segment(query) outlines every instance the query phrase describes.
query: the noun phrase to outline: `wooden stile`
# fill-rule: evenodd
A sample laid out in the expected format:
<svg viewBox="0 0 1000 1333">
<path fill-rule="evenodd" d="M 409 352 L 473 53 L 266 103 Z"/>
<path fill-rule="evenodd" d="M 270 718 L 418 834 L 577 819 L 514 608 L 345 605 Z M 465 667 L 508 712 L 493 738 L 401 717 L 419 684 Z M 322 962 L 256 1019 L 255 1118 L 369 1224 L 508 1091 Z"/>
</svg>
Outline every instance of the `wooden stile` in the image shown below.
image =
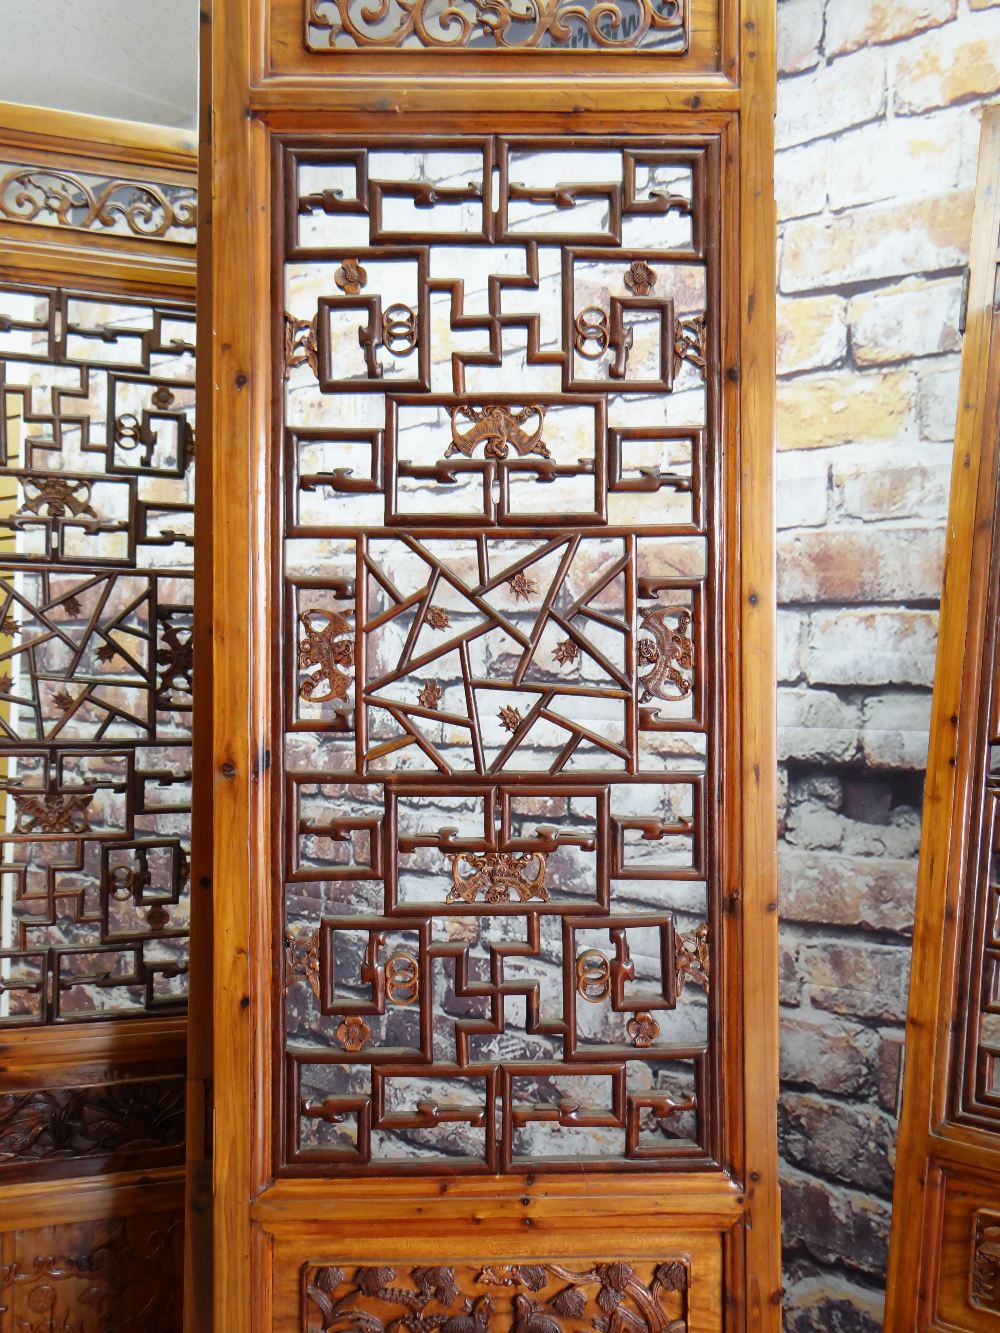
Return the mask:
<svg viewBox="0 0 1000 1333">
<path fill-rule="evenodd" d="M 983 120 L 968 291 L 924 811 L 885 1325 L 889 1333 L 948 1328 L 983 1333 L 1000 1328 L 1000 900 L 996 877 L 995 762 L 997 729 L 998 459 L 1000 455 L 1000 109 L 987 109 Z"/>
<path fill-rule="evenodd" d="M 203 90 L 211 109 L 211 291 L 207 327 L 213 444 L 214 1048 L 214 1330 L 307 1331 L 415 1320 L 428 1327 L 526 1328 L 778 1329 L 780 1292 L 775 1116 L 777 1082 L 772 479 L 774 371 L 774 7 L 757 0 L 641 0 L 625 12 L 540 2 L 529 21 L 504 4 L 353 6 L 336 0 L 214 0 Z"/>
</svg>

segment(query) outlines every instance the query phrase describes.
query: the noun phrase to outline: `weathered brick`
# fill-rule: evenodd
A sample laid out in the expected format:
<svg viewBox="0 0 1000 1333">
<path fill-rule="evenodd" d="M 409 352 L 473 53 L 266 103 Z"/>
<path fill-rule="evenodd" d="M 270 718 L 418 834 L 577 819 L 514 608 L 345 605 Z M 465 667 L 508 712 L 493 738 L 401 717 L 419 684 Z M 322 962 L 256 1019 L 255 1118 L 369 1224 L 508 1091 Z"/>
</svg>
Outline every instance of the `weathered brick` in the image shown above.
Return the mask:
<svg viewBox="0 0 1000 1333">
<path fill-rule="evenodd" d="M 912 859 L 897 859 L 880 856 L 839 855 L 831 852 L 819 854 L 782 845 L 778 850 L 780 910 L 783 920 L 812 924 L 856 927 L 905 933 L 912 929 L 916 886 L 916 867 Z"/>
<path fill-rule="evenodd" d="M 826 455 L 813 450 L 800 451 L 786 451 L 778 456 L 776 473 L 776 521 L 778 529 L 819 526 L 826 522 L 829 506 L 830 470 Z"/>
<path fill-rule="evenodd" d="M 820 802 L 808 801 L 794 804 L 787 814 L 784 835 L 787 842 L 795 846 L 816 852 L 820 850 L 840 850 L 845 830 L 845 820 L 836 810 Z"/>
<path fill-rule="evenodd" d="M 776 651 L 778 680 L 782 682 L 794 682 L 800 678 L 805 668 L 805 652 L 807 627 L 807 621 L 799 612 L 779 611 L 777 617 L 777 646 Z"/>
<path fill-rule="evenodd" d="M 958 0 L 866 0 L 865 5 L 834 4 L 827 7 L 825 48 L 828 55 L 836 55 L 873 44 L 894 41 L 945 24 L 955 16 Z"/>
<path fill-rule="evenodd" d="M 918 451 L 919 461 L 915 461 L 908 450 L 902 452 L 894 446 L 887 446 L 878 451 L 869 446 L 839 450 L 832 464 L 832 482 L 834 503 L 841 518 L 867 520 L 893 518 L 923 519 L 941 523 L 947 511 L 953 448 L 950 442 L 924 442 Z"/>
<path fill-rule="evenodd" d="M 820 793 L 810 792 L 801 785 L 793 784 L 791 788 L 791 805 L 787 813 L 784 836 L 789 845 L 802 849 L 825 849 L 868 858 L 915 858 L 919 845 L 919 819 L 916 812 L 907 806 L 891 807 L 876 783 L 865 801 L 851 799 L 852 782 L 838 780 L 839 800 L 826 801 Z M 862 782 L 862 786 L 871 788 L 873 784 Z"/>
<path fill-rule="evenodd" d="M 876 121 L 845 133 L 823 145 L 827 150 L 826 178 L 829 207 L 835 211 L 875 202 L 925 194 L 956 186 L 961 168 L 964 146 L 958 122 L 961 112 L 946 112 L 955 125 L 939 125 L 922 118 L 908 117 Z"/>
<path fill-rule="evenodd" d="M 893 287 L 857 296 L 851 300 L 849 310 L 852 349 L 855 361 L 862 366 L 895 362 L 960 350 L 961 343 L 958 326 L 962 284 L 958 276 L 935 281 L 909 280 Z"/>
<path fill-rule="evenodd" d="M 895 71 L 895 110 L 902 113 L 922 112 L 979 97 L 988 97 L 1000 90 L 1000 15 L 989 10 L 971 13 L 960 22 L 949 25 L 939 32 L 930 32 L 898 48 Z"/>
<path fill-rule="evenodd" d="M 820 140 L 779 152 L 775 156 L 775 192 L 777 215 L 782 221 L 821 213 L 827 201 L 827 155 L 830 141 Z"/>
<path fill-rule="evenodd" d="M 931 686 L 935 662 L 937 615 L 933 611 L 887 608 L 835 609 L 813 613 L 810 619 L 807 676 L 812 683 L 855 686 L 897 684 Z"/>
<path fill-rule="evenodd" d="M 866 763 L 874 768 L 922 770 L 926 765 L 931 699 L 930 692 L 899 691 L 870 697 L 865 701 L 862 746 Z"/>
<path fill-rule="evenodd" d="M 790 1166 L 782 1171 L 782 1206 L 783 1228 L 787 1244 L 803 1248 L 821 1263 L 831 1264 L 842 1274 L 845 1267 L 878 1278 L 884 1277 L 887 1256 L 890 1221 L 890 1206 L 887 1202 L 856 1191 L 815 1180 Z"/>
<path fill-rule="evenodd" d="M 891 1157 L 894 1134 L 892 1125 L 884 1113 L 874 1108 L 825 1100 L 811 1093 L 786 1092 L 779 1102 L 779 1148 L 784 1159 L 798 1167 L 818 1171 L 826 1177 L 887 1197 L 891 1196 L 893 1174 Z"/>
<path fill-rule="evenodd" d="M 933 599 L 939 595 L 943 554 L 943 532 L 936 527 L 882 528 L 852 528 L 801 530 L 780 535 L 778 542 L 778 599 L 780 603 L 811 603 L 892 602 Z"/>
<path fill-rule="evenodd" d="M 904 1046 L 904 1031 L 884 1031 L 880 1034 L 876 1057 L 876 1073 L 877 1091 L 879 1103 L 888 1111 L 895 1113 L 897 1106 L 899 1090 L 899 1082 Z"/>
<path fill-rule="evenodd" d="M 921 436 L 927 440 L 953 442 L 959 389 L 959 360 L 956 356 L 945 359 L 945 363 L 920 371 L 917 378 L 917 418 Z"/>
<path fill-rule="evenodd" d="M 888 1022 L 901 1022 L 905 1019 L 910 956 L 907 947 L 825 940 L 802 945 L 799 950 L 799 961 L 808 998 L 814 1006 L 837 1014 Z"/>
<path fill-rule="evenodd" d="M 782 945 L 779 957 L 779 999 L 782 1004 L 789 1005 L 796 1005 L 800 1002 L 803 986 L 798 966 L 797 953 L 795 948 Z"/>
<path fill-rule="evenodd" d="M 778 65 L 780 73 L 785 74 L 798 72 L 815 67 L 820 58 L 819 47 L 823 37 L 824 21 L 824 0 L 785 0 L 777 9 L 778 29 Z"/>
<path fill-rule="evenodd" d="M 825 1092 L 846 1096 L 862 1092 L 868 1080 L 873 1042 L 872 1034 L 862 1026 L 817 1013 L 806 1017 L 786 1017 L 781 1024 L 780 1046 L 782 1085 L 806 1086 Z"/>
<path fill-rule="evenodd" d="M 832 218 L 806 218 L 785 224 L 781 244 L 780 283 L 782 292 L 816 291 L 827 288 L 962 267 L 966 261 L 971 226 L 972 192 L 968 188 L 902 201 L 859 207 Z"/>
<path fill-rule="evenodd" d="M 779 299 L 777 361 L 779 375 L 831 366 L 845 357 L 847 349 L 847 302 L 842 298 L 830 294 L 814 298 Z"/>
<path fill-rule="evenodd" d="M 780 148 L 835 134 L 849 127 L 875 119 L 884 111 L 886 92 L 886 73 L 884 53 L 875 47 L 842 57 L 811 72 L 783 79 L 776 118 L 776 145 Z"/>
<path fill-rule="evenodd" d="M 899 439 L 907 434 L 913 420 L 914 380 L 905 369 L 859 375 L 854 370 L 802 376 L 778 383 L 777 418 L 778 448 L 782 450 L 818 448 L 865 440 L 882 441 Z"/>
<path fill-rule="evenodd" d="M 797 690 L 783 689 L 779 691 L 777 703 L 778 759 L 796 759 L 817 762 L 847 762 L 855 756 L 859 748 L 861 712 L 858 705 L 843 700 L 833 692 L 806 688 Z"/>
<path fill-rule="evenodd" d="M 836 1274 L 825 1274 L 818 1277 L 810 1277 L 787 1286 L 784 1295 L 784 1333 L 881 1333 L 883 1325 L 884 1302 L 880 1295 L 867 1288 L 863 1288 Z"/>
</svg>

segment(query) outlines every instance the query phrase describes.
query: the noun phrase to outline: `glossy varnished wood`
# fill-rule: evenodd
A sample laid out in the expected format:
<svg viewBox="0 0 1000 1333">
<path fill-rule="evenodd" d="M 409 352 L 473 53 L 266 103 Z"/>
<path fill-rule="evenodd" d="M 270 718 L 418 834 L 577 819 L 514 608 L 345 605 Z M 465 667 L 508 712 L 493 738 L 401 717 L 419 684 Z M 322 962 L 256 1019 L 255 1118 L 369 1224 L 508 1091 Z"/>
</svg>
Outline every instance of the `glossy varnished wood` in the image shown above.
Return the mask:
<svg viewBox="0 0 1000 1333">
<path fill-rule="evenodd" d="M 780 1320 L 775 1133 L 777 1038 L 774 839 L 772 444 L 774 241 L 772 197 L 774 14 L 763 0 L 724 5 L 717 20 L 699 3 L 690 59 L 590 56 L 569 66 L 564 53 L 541 57 L 355 55 L 325 64 L 302 50 L 298 3 L 246 4 L 215 0 L 210 76 L 203 82 L 213 107 L 211 359 L 214 497 L 214 648 L 215 1284 L 213 1329 L 228 1333 L 305 1330 L 300 1305 L 303 1265 L 501 1261 L 652 1259 L 686 1248 L 697 1268 L 691 1329 L 777 1329 Z M 719 137 L 723 162 L 722 223 L 730 239 L 722 276 L 722 409 L 733 462 L 727 474 L 728 544 L 740 557 L 731 564 L 726 666 L 736 706 L 727 711 L 721 951 L 725 961 L 722 1169 L 684 1176 L 530 1174 L 513 1178 L 276 1179 L 270 1083 L 275 1065 L 270 1000 L 277 977 L 269 904 L 272 892 L 272 721 L 269 653 L 278 619 L 267 574 L 275 537 L 270 525 L 272 259 L 270 253 L 272 135 L 432 133 L 712 134 Z"/>
<path fill-rule="evenodd" d="M 906 1062 L 891 1241 L 886 1326 L 890 1333 L 946 1327 L 976 1331 L 1000 1328 L 1000 1316 L 970 1304 L 976 1212 L 994 1207 L 1000 1192 L 1000 1135 L 964 1112 L 967 1067 L 962 1017 L 983 981 L 963 958 L 964 922 L 973 920 L 988 891 L 986 875 L 979 875 L 969 857 L 977 843 L 982 799 L 974 789 L 984 761 L 982 733 L 990 708 L 991 679 L 988 646 L 995 638 L 988 618 L 995 615 L 998 460 L 1000 433 L 1000 308 L 997 303 L 1000 250 L 1000 110 L 984 115 L 972 243 L 967 321 L 964 340 L 927 777 L 905 1058 Z"/>
<path fill-rule="evenodd" d="M 183 1143 L 186 1016 L 117 1017 L 112 1014 L 54 1025 L 5 1026 L 0 1033 L 0 1117 L 3 1121 L 0 1161 L 0 1244 L 4 1271 L 0 1302 L 4 1330 L 41 1320 L 78 1322 L 82 1307 L 104 1327 L 120 1327 L 131 1318 L 151 1328 L 175 1326 L 179 1318 L 184 1188 Z M 5 215 L 0 222 L 0 277 L 5 285 L 81 290 L 95 296 L 175 303 L 193 295 L 195 272 L 194 244 L 159 240 L 101 224 L 85 229 L 47 213 L 28 223 Z M 30 107 L 0 104 L 0 162 L 41 170 L 64 171 L 70 180 L 142 182 L 190 194 L 195 184 L 196 144 L 181 132 Z"/>
</svg>

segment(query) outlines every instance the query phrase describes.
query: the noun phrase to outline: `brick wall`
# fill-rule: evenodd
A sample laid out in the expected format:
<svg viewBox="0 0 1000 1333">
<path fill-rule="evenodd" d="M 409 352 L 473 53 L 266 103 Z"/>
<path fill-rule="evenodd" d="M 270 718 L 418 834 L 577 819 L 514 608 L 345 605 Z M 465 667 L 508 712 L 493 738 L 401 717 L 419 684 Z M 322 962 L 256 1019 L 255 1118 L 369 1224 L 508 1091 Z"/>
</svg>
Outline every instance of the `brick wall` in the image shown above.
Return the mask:
<svg viewBox="0 0 1000 1333">
<path fill-rule="evenodd" d="M 779 81 L 776 160 L 779 227 L 778 475 L 779 743 L 783 780 L 778 824 L 782 913 L 783 1092 L 780 1113 L 786 1258 L 786 1327 L 791 1331 L 880 1328 L 893 1172 L 897 1076 L 905 1013 L 922 788 L 960 347 L 956 321 L 968 247 L 981 106 L 1000 95 L 1000 0 L 779 0 Z"/>
</svg>

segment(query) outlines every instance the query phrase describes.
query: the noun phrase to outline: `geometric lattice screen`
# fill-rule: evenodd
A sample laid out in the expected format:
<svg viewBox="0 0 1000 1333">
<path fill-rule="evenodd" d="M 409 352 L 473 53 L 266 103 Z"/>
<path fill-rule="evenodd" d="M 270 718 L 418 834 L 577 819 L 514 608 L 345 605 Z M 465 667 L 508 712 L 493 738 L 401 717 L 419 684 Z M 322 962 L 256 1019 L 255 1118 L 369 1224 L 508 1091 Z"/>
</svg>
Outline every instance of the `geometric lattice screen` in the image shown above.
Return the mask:
<svg viewBox="0 0 1000 1333">
<path fill-rule="evenodd" d="M 718 898 L 716 813 L 723 671 L 718 648 L 718 199 L 716 145 L 699 139 L 603 137 L 597 149 L 567 137 L 468 136 L 452 140 L 326 139 L 284 151 L 282 448 L 274 451 L 283 543 L 281 649 L 283 744 L 285 1160 L 311 1172 L 519 1171 L 546 1168 L 688 1169 L 718 1160 L 717 1007 L 711 957 Z"/>
<path fill-rule="evenodd" d="M 0 288 L 0 643 L 0 879 L 2 911 L 0 1026 L 59 1023 L 176 1010 L 185 1006 L 191 762 L 194 320 L 190 303 L 130 299 L 94 291 L 7 283 Z"/>
</svg>

